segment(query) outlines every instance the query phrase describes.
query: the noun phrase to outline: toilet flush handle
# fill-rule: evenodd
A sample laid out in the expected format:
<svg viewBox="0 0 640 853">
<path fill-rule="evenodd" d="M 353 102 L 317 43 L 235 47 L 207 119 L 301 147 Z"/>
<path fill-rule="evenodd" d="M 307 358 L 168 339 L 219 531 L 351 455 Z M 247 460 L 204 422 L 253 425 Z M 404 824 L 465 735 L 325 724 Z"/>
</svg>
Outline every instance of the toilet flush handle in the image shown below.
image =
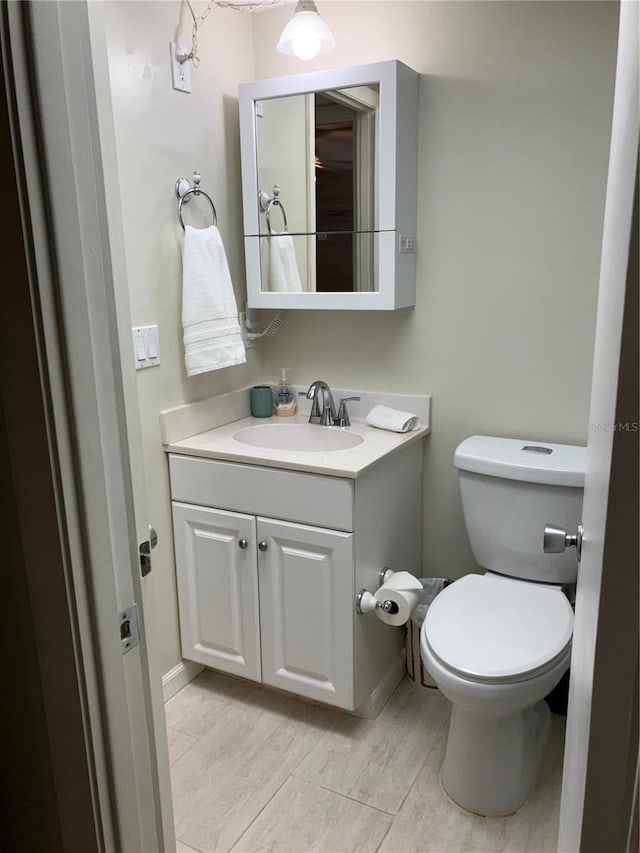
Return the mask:
<svg viewBox="0 0 640 853">
<path fill-rule="evenodd" d="M 576 534 L 569 534 L 565 529 L 552 524 L 546 524 L 544 529 L 543 544 L 543 549 L 544 553 L 555 554 L 564 552 L 566 548 L 576 547 L 578 562 L 581 558 L 581 551 L 583 535 L 583 526 L 579 522 Z"/>
</svg>

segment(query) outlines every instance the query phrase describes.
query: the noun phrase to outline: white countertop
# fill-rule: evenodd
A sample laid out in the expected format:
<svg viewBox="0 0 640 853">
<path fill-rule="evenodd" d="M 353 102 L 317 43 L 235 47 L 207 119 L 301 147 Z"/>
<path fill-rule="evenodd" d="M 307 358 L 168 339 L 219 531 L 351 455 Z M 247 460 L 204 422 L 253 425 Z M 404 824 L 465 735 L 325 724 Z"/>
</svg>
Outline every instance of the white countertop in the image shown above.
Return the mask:
<svg viewBox="0 0 640 853">
<path fill-rule="evenodd" d="M 307 424 L 308 418 L 300 414 L 293 418 L 272 417 L 268 418 L 247 417 L 165 444 L 165 452 L 271 467 L 302 471 L 355 479 L 378 461 L 408 445 L 424 438 L 430 431 L 429 425 L 422 425 L 408 433 L 396 433 L 371 427 L 362 420 L 354 419 L 346 430 L 363 437 L 363 442 L 356 447 L 328 452 L 277 450 L 247 445 L 234 438 L 234 433 L 249 426 L 279 423 Z M 312 428 L 337 430 L 341 427 L 326 427 L 317 425 Z"/>
</svg>

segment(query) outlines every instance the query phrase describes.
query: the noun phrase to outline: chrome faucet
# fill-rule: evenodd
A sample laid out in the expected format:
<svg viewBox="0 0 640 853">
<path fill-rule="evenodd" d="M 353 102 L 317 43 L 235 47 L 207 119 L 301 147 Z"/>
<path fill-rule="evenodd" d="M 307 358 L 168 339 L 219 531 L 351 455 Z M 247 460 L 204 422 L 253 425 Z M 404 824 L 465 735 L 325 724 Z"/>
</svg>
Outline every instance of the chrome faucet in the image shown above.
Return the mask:
<svg viewBox="0 0 640 853">
<path fill-rule="evenodd" d="M 335 417 L 335 405 L 331 391 L 327 383 L 322 380 L 315 380 L 309 387 L 306 393 L 306 398 L 313 401 L 309 419 L 309 423 L 319 424 L 325 426 L 329 426 L 333 425 Z M 322 398 L 322 410 L 320 410 L 319 401 L 320 394 Z"/>
<path fill-rule="evenodd" d="M 322 380 L 316 380 L 310 385 L 306 394 L 300 391 L 300 396 L 305 396 L 313 401 L 309 419 L 309 423 L 330 426 L 350 427 L 350 421 L 346 406 L 347 402 L 361 399 L 355 396 L 340 399 L 340 405 L 337 415 L 335 409 L 335 405 L 331 391 L 327 383 Z M 322 399 L 322 410 L 320 410 L 319 399 L 320 395 Z"/>
</svg>

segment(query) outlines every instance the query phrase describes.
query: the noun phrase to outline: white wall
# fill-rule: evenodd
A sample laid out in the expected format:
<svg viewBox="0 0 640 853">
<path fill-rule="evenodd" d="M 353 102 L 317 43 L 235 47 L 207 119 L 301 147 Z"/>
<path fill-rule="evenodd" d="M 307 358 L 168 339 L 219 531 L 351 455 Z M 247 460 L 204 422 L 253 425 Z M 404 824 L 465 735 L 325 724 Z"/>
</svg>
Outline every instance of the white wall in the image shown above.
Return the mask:
<svg viewBox="0 0 640 853">
<path fill-rule="evenodd" d="M 181 232 L 173 183 L 180 176 L 190 177 L 195 168 L 202 173 L 202 188 L 211 195 L 217 210 L 219 227 L 224 240 L 238 303 L 243 305 L 246 298 L 243 256 L 237 82 L 253 79 L 251 15 L 215 8 L 199 35 L 200 68 L 192 70 L 193 92 L 188 95 L 171 89 L 168 44 L 179 34 L 180 42 L 189 46 L 191 29 L 186 4 L 177 0 L 158 2 L 109 2 L 105 3 L 105 21 L 125 236 L 126 262 L 133 324 L 159 324 L 161 365 L 137 373 L 148 500 L 150 517 L 159 534 L 159 544 L 153 556 L 153 571 L 146 582 L 161 643 L 160 662 L 165 673 L 180 661 L 170 505 L 166 459 L 161 447 L 158 414 L 161 410 L 240 387 L 261 378 L 259 350 L 249 350 L 247 364 L 187 379 L 184 368 L 181 322 Z M 194 200 L 183 208 L 185 223 L 209 225 L 210 209 L 204 200 Z M 201 12 L 205 4 L 194 2 L 196 13 Z"/>
<path fill-rule="evenodd" d="M 160 325 L 162 366 L 138 373 L 145 462 L 151 516 L 161 536 L 150 578 L 162 635 L 161 659 L 166 672 L 180 660 L 166 462 L 160 446 L 158 411 L 277 375 L 280 365 L 294 365 L 292 381 L 303 383 L 321 376 L 335 386 L 434 394 L 433 435 L 428 439 L 425 466 L 425 574 L 457 576 L 474 566 L 464 532 L 452 456 L 457 441 L 475 432 L 584 443 L 586 437 L 597 280 L 615 60 L 617 4 L 605 2 L 321 2 L 321 10 L 339 43 L 336 52 L 307 64 L 275 53 L 275 42 L 293 10 L 290 5 L 252 15 L 215 8 L 200 32 L 201 67 L 193 72 L 193 94 L 175 93 L 170 86 L 168 43 L 179 29 L 181 40 L 189 42 L 188 10 L 183 2 L 105 2 L 105 11 L 133 323 Z M 250 79 L 397 58 L 421 71 L 418 237 L 418 289 L 416 309 L 392 314 L 290 312 L 282 331 L 249 354 L 249 364 L 188 380 L 184 376 L 180 322 L 180 237 L 172 184 L 198 167 L 216 206 L 239 302 L 244 300 L 237 85 Z"/>
<path fill-rule="evenodd" d="M 338 43 L 336 51 L 309 63 L 277 54 L 272 47 L 292 10 L 286 6 L 254 17 L 255 77 L 259 78 L 397 58 L 421 72 L 417 280 L 416 309 L 388 314 L 290 312 L 282 333 L 265 348 L 271 376 L 281 363 L 293 365 L 292 380 L 303 383 L 319 376 L 340 387 L 433 394 L 433 433 L 427 441 L 424 497 L 424 574 L 458 576 L 475 567 L 464 530 L 453 459 L 455 444 L 468 435 L 480 433 L 586 444 L 597 287 L 617 35 L 617 4 L 605 2 L 323 2 L 320 8 Z"/>
</svg>

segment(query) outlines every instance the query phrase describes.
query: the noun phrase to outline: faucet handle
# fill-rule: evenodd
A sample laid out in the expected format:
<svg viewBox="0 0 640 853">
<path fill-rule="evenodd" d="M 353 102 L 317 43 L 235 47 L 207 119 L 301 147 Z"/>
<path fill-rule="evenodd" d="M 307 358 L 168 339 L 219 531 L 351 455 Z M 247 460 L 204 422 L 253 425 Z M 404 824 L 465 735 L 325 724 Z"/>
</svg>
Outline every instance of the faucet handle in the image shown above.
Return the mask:
<svg viewBox="0 0 640 853">
<path fill-rule="evenodd" d="M 334 421 L 334 425 L 342 427 L 349 427 L 351 424 L 346 405 L 347 402 L 361 400 L 360 396 L 349 396 L 351 397 L 341 398 L 338 413 Z"/>
</svg>

